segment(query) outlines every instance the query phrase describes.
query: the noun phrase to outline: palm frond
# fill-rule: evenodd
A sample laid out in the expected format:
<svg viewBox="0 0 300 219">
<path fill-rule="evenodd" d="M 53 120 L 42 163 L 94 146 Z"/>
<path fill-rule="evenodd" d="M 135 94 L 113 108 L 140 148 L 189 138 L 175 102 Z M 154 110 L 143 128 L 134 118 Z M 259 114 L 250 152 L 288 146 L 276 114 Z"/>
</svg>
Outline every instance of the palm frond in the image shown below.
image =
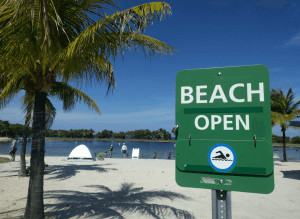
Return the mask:
<svg viewBox="0 0 300 219">
<path fill-rule="evenodd" d="M 60 82 L 55 82 L 52 87 L 50 93 L 49 91 L 49 95 L 53 97 L 57 97 L 59 99 L 63 102 L 63 110 L 68 111 L 72 110 L 77 102 L 82 102 L 86 104 L 89 108 L 94 110 L 98 113 L 100 114 L 101 113 L 97 105 L 88 95 L 83 92 L 64 83 Z"/>
<path fill-rule="evenodd" d="M 14 97 L 17 93 L 21 91 L 23 87 L 23 75 L 13 74 L 15 75 L 10 75 L 10 78 L 5 77 L 5 74 L 1 74 L 3 75 L 0 75 L 0 81 L 2 81 L 1 83 L 5 82 L 5 84 L 2 88 L 1 86 L 0 101 L 0 108 L 2 108 L 6 106 Z"/>
<path fill-rule="evenodd" d="M 75 54 L 71 57 L 66 58 L 64 51 L 57 59 L 57 62 L 54 62 L 52 68 L 58 70 L 59 74 L 63 81 L 75 80 L 80 87 L 84 82 L 89 83 L 100 83 L 104 82 L 108 85 L 107 91 L 114 89 L 116 84 L 114 76 L 113 66 L 112 65 L 107 58 L 105 58 L 102 54 L 94 53 Z"/>
<path fill-rule="evenodd" d="M 46 128 L 49 129 L 52 125 L 54 121 L 56 114 L 56 109 L 48 98 L 46 98 L 45 108 L 46 120 Z"/>
<path fill-rule="evenodd" d="M 295 113 L 287 114 L 283 114 L 276 112 L 271 112 L 271 120 L 278 124 L 282 125 L 293 119 L 297 118 L 297 114 Z"/>
<path fill-rule="evenodd" d="M 91 25 L 70 43 L 66 56 L 69 57 L 74 54 L 78 54 L 84 51 L 96 50 L 97 52 L 102 54 L 106 57 L 116 57 L 119 51 L 122 55 L 125 49 L 124 47 L 125 43 L 128 42 L 127 38 L 122 37 L 122 34 L 131 33 L 142 33 L 148 24 L 156 20 L 158 20 L 166 16 L 166 14 L 171 14 L 171 9 L 168 4 L 161 2 L 154 2 L 141 5 L 119 12 L 117 12 L 98 21 Z M 162 44 L 160 43 L 153 47 L 153 51 L 158 52 L 162 51 L 168 53 L 172 53 L 172 47 L 166 50 L 160 48 Z M 168 45 L 164 44 L 164 48 L 168 48 Z M 136 41 L 137 46 L 138 41 Z"/>
</svg>

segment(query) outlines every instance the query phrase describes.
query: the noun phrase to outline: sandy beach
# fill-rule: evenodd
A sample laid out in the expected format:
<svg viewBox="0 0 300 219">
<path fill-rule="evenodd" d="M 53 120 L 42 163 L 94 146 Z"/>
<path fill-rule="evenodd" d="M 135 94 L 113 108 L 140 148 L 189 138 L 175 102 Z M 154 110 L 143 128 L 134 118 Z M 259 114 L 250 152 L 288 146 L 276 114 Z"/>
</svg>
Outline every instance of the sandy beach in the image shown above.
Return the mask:
<svg viewBox="0 0 300 219">
<path fill-rule="evenodd" d="M 46 157 L 46 163 L 50 166 L 46 167 L 44 183 L 44 198 L 46 218 L 167 218 L 211 218 L 211 191 L 203 189 L 185 188 L 178 186 L 175 181 L 175 160 L 142 160 L 120 159 L 107 159 L 103 161 L 87 162 L 69 162 L 63 157 Z M 300 162 L 285 162 L 275 161 L 275 189 L 273 193 L 267 195 L 237 192 L 232 192 L 232 217 L 238 219 L 269 218 L 287 219 L 299 218 L 300 212 Z M 18 177 L 19 163 L 19 155 L 14 162 L 0 164 L 0 218 L 21 218 L 24 212 L 26 201 L 29 178 Z"/>
</svg>

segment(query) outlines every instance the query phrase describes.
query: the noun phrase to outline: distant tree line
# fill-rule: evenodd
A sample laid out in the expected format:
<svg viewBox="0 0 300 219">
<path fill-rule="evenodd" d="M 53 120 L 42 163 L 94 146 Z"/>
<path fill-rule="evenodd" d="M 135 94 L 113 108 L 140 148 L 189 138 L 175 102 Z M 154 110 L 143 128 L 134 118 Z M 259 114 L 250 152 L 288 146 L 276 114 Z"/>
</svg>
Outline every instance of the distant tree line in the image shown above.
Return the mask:
<svg viewBox="0 0 300 219">
<path fill-rule="evenodd" d="M 54 130 L 50 129 L 46 131 L 46 136 L 49 137 L 77 138 L 98 138 L 102 139 L 106 138 L 123 139 L 145 139 L 170 140 L 171 136 L 170 132 L 169 132 L 164 129 L 160 128 L 160 129 L 153 131 L 148 130 L 150 129 L 143 129 L 132 131 L 122 132 L 114 132 L 110 130 L 104 129 L 103 131 L 95 133 L 94 129 L 82 129 L 58 130 Z M 11 124 L 7 121 L 0 120 L 0 137 L 22 137 L 24 129 L 24 125 L 20 124 Z M 29 136 L 30 138 L 32 130 L 29 127 Z"/>
<path fill-rule="evenodd" d="M 286 136 L 285 138 L 285 142 L 290 143 L 296 144 L 300 144 L 300 136 L 296 136 L 292 138 Z M 275 143 L 283 143 L 283 138 L 282 136 L 272 135 L 272 142 Z"/>
<path fill-rule="evenodd" d="M 7 121 L 4 121 L 0 120 L 0 137 L 14 137 L 19 136 L 19 137 L 23 135 L 24 129 L 24 125 L 20 124 L 11 124 Z M 29 136 L 31 136 L 31 128 L 29 128 Z"/>
<path fill-rule="evenodd" d="M 104 129 L 103 131 L 95 133 L 94 129 L 81 129 L 59 130 L 47 130 L 46 135 L 48 137 L 52 137 L 75 138 L 98 138 L 102 139 L 106 138 L 121 139 L 148 139 L 167 140 L 171 140 L 171 134 L 164 129 L 160 128 L 160 129 L 153 131 L 148 130 L 150 129 L 142 129 L 133 131 L 121 132 L 114 132 L 110 130 Z M 0 137 L 22 137 L 24 129 L 24 125 L 20 124 L 11 124 L 7 121 L 0 120 Z M 286 142 L 296 144 L 300 144 L 300 136 L 296 136 L 291 138 L 286 136 L 285 138 Z M 283 136 L 272 135 L 272 139 L 273 143 L 283 143 Z M 31 128 L 29 128 L 29 138 L 31 135 Z"/>
<path fill-rule="evenodd" d="M 52 130 L 50 129 L 46 131 L 46 137 L 55 137 L 72 138 L 93 138 L 94 136 L 95 131 L 92 129 L 79 129 L 61 130 Z"/>
<path fill-rule="evenodd" d="M 159 139 L 170 140 L 171 138 L 171 134 L 164 129 L 160 128 L 160 129 L 153 131 L 148 130 L 150 129 L 142 129 L 133 131 L 121 132 L 114 132 L 110 130 L 104 129 L 103 131 L 95 133 L 96 132 L 92 129 L 71 129 L 67 131 L 68 130 L 47 130 L 46 136 L 49 137 L 55 137 L 76 138 L 92 138 L 96 137 L 102 139 L 112 138 L 117 139 L 154 139 L 161 140 Z"/>
</svg>

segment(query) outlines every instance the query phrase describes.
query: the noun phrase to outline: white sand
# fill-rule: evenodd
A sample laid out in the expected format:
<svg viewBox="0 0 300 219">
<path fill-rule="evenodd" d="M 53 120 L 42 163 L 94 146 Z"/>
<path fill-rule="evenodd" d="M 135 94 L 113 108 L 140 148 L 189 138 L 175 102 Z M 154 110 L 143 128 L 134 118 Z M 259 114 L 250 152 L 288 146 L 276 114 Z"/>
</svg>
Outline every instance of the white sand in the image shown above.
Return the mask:
<svg viewBox="0 0 300 219">
<path fill-rule="evenodd" d="M 68 162 L 64 157 L 46 157 L 46 163 L 50 165 L 46 169 L 44 184 L 44 194 L 45 210 L 47 218 L 153 218 L 211 218 L 211 190 L 178 187 L 175 181 L 175 161 L 167 160 L 155 160 L 107 159 L 103 161 L 89 162 Z M 275 161 L 275 191 L 268 195 L 237 192 L 232 192 L 232 214 L 234 219 L 282 218 L 293 219 L 300 218 L 300 162 L 285 162 Z M 14 162 L 0 164 L 0 218 L 17 218 L 23 216 L 26 201 L 29 178 L 18 177 L 19 163 L 19 155 Z"/>
</svg>

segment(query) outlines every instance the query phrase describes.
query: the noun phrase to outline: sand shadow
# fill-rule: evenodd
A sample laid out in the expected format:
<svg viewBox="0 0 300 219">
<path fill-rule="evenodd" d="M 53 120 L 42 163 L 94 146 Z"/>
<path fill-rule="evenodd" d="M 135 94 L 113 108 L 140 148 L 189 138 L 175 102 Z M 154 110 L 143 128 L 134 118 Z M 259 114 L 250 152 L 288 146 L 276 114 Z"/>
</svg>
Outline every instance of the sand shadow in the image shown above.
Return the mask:
<svg viewBox="0 0 300 219">
<path fill-rule="evenodd" d="M 20 209 L 16 209 L 5 211 L 0 212 L 0 218 L 6 219 L 10 218 L 8 219 L 23 219 L 23 215 L 24 215 L 25 208 L 18 208 Z"/>
<path fill-rule="evenodd" d="M 283 177 L 286 178 L 294 179 L 299 180 L 300 180 L 300 170 L 292 170 L 290 171 L 280 171 L 283 173 Z"/>
<path fill-rule="evenodd" d="M 86 165 L 82 164 L 81 165 L 75 164 L 70 164 L 66 165 L 52 165 L 46 168 L 45 173 L 46 174 L 51 176 L 47 178 L 44 179 L 47 180 L 65 180 L 70 178 L 74 176 L 81 171 L 92 171 L 105 172 L 118 170 L 115 168 L 108 168 L 102 167 L 107 165 L 109 164 L 101 165 L 97 164 L 93 165 L 87 164 Z"/>
<path fill-rule="evenodd" d="M 20 172 L 20 167 L 13 167 L 9 170 L 2 170 L 0 167 L 0 177 L 2 178 L 9 177 L 18 176 L 19 170 Z"/>
<path fill-rule="evenodd" d="M 89 187 L 96 188 L 100 192 L 93 192 L 85 193 L 77 191 L 69 191 L 65 190 L 45 192 L 44 196 L 45 200 L 50 199 L 56 199 L 55 203 L 45 205 L 47 211 L 46 215 L 50 217 L 61 218 L 81 217 L 102 218 L 113 218 L 124 219 L 123 213 L 136 213 L 142 218 L 146 217 L 149 218 L 167 218 L 171 216 L 178 218 L 190 219 L 195 218 L 192 214 L 187 211 L 163 204 L 155 204 L 154 201 L 159 199 L 162 200 L 169 200 L 173 201 L 179 199 L 190 200 L 188 197 L 178 193 L 167 191 L 143 191 L 143 187 L 134 187 L 134 184 L 123 183 L 118 190 L 114 191 L 107 187 L 97 185 Z"/>
</svg>

